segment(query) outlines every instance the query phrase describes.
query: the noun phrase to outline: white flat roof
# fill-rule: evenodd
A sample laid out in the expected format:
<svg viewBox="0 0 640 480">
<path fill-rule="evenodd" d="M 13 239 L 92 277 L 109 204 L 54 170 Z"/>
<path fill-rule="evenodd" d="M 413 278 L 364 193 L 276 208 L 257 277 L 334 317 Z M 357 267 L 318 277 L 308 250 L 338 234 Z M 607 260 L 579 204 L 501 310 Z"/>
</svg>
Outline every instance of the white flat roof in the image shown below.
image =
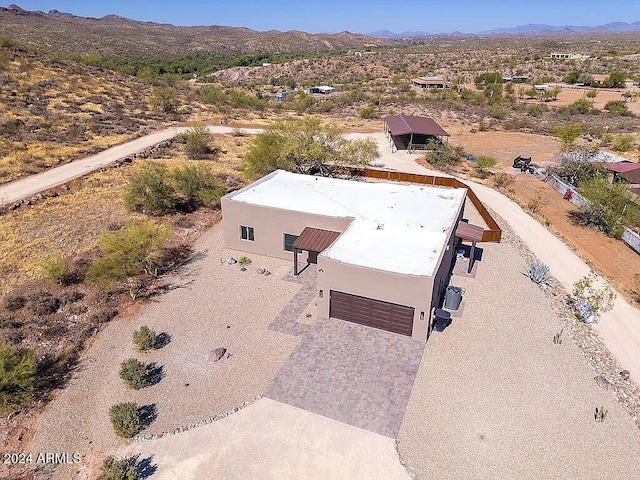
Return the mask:
<svg viewBox="0 0 640 480">
<path fill-rule="evenodd" d="M 227 198 L 249 204 L 335 217 L 350 217 L 354 220 L 347 229 L 322 255 L 345 263 L 399 273 L 430 276 L 434 274 L 449 234 L 455 226 L 467 191 L 462 188 L 451 188 L 383 182 L 364 182 L 296 174 L 279 170 L 236 192 L 229 194 Z"/>
</svg>

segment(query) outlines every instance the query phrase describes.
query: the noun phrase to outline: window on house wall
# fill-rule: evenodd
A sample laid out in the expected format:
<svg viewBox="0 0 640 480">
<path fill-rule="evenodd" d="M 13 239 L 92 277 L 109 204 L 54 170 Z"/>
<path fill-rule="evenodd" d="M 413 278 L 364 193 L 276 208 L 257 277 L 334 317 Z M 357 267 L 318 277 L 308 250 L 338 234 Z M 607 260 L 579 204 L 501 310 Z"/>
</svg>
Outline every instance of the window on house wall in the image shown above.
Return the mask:
<svg viewBox="0 0 640 480">
<path fill-rule="evenodd" d="M 241 239 L 250 241 L 254 241 L 254 227 L 242 226 L 240 227 L 241 233 Z"/>
<path fill-rule="evenodd" d="M 289 234 L 285 233 L 284 236 L 284 250 L 287 251 L 293 251 L 293 245 L 296 240 L 297 240 L 298 236 L 296 235 Z"/>
</svg>

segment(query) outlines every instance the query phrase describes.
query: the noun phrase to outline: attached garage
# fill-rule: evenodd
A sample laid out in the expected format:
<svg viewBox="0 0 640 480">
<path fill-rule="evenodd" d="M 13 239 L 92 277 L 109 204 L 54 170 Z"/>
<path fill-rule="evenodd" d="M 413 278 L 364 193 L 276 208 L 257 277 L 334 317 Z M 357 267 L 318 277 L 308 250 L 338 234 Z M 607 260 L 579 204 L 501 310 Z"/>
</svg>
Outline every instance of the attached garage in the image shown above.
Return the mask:
<svg viewBox="0 0 640 480">
<path fill-rule="evenodd" d="M 330 313 L 331 317 L 377 328 L 412 337 L 415 308 L 410 307 L 331 290 L 330 295 Z"/>
</svg>

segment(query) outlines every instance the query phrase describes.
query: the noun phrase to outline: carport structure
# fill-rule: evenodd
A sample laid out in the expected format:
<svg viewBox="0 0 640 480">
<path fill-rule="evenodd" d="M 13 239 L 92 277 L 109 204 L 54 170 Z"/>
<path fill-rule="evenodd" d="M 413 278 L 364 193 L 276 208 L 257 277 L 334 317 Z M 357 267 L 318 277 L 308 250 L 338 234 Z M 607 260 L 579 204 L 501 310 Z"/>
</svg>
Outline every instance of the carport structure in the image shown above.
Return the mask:
<svg viewBox="0 0 640 480">
<path fill-rule="evenodd" d="M 386 117 L 384 121 L 386 137 L 394 151 L 401 149 L 411 152 L 415 150 L 426 150 L 428 142 L 433 139 L 442 142 L 443 138 L 450 136 L 439 124 L 429 117 L 407 116 L 401 114 L 393 116 Z"/>
</svg>

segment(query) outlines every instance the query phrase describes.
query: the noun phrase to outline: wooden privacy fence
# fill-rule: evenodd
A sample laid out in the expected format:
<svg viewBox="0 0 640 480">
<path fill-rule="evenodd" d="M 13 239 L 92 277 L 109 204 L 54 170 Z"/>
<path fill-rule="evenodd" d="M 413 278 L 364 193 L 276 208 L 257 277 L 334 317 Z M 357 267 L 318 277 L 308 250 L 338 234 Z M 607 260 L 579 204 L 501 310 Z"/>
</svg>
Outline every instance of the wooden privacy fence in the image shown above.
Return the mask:
<svg viewBox="0 0 640 480">
<path fill-rule="evenodd" d="M 468 198 L 480 214 L 489 228 L 483 230 L 482 242 L 490 242 L 499 243 L 501 240 L 502 231 L 488 211 L 469 186 L 454 178 L 429 175 L 415 174 L 368 168 L 363 169 L 355 169 L 351 170 L 351 174 L 355 176 L 413 183 L 466 189 Z"/>
</svg>

